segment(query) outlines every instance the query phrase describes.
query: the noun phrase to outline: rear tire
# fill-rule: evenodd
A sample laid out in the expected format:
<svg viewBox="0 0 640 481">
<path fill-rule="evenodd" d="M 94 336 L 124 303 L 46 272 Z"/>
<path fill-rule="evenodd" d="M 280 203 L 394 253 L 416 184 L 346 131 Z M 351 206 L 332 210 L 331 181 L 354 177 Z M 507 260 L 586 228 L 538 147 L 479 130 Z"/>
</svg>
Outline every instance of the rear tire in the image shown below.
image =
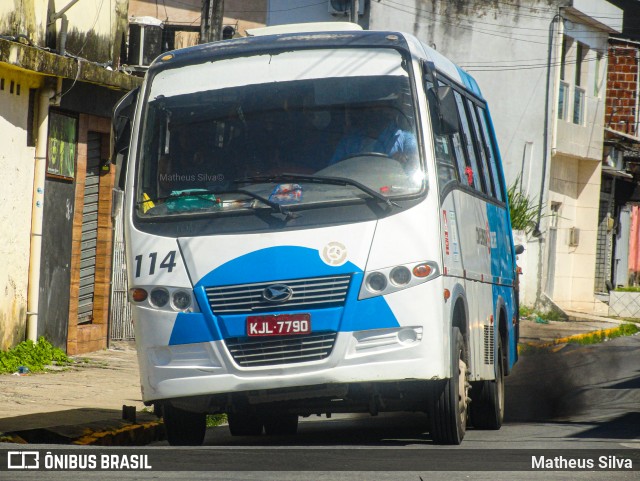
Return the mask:
<svg viewBox="0 0 640 481">
<path fill-rule="evenodd" d="M 187 411 L 176 408 L 170 404 L 163 405 L 163 413 L 164 423 L 168 441 L 171 446 L 199 446 L 203 443 L 206 431 L 206 414 Z"/>
<path fill-rule="evenodd" d="M 502 342 L 500 338 L 498 340 L 497 358 L 495 363 L 496 379 L 492 381 L 484 381 L 473 384 L 471 395 L 472 400 L 471 407 L 471 420 L 474 427 L 478 429 L 489 430 L 496 430 L 500 429 L 504 418 L 504 370 L 502 350 Z"/>
<path fill-rule="evenodd" d="M 228 413 L 227 415 L 229 430 L 232 436 L 257 436 L 262 434 L 263 424 L 262 420 L 255 414 L 251 413 Z"/>
<path fill-rule="evenodd" d="M 458 327 L 453 327 L 452 334 L 451 367 L 452 377 L 444 381 L 437 381 L 432 384 L 429 394 L 429 415 L 431 428 L 430 433 L 435 444 L 459 445 L 465 436 L 468 410 L 468 384 L 467 379 L 468 367 L 468 355 L 463 336 Z"/>
<path fill-rule="evenodd" d="M 264 417 L 264 423 L 265 433 L 268 435 L 294 435 L 297 433 L 298 425 L 298 417 L 296 414 L 284 413 L 277 413 L 277 412 Z"/>
</svg>

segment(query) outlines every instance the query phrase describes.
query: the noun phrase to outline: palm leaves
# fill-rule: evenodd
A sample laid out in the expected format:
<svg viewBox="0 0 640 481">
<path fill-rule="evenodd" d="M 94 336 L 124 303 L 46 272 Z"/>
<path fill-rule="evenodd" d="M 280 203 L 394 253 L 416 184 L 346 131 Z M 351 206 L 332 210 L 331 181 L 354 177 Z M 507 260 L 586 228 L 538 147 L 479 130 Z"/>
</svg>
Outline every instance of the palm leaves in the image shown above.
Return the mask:
<svg viewBox="0 0 640 481">
<path fill-rule="evenodd" d="M 524 231 L 528 235 L 533 231 L 536 226 L 536 222 L 540 206 L 532 200 L 522 191 L 520 177 L 518 177 L 514 183 L 508 188 L 508 198 L 512 229 Z"/>
</svg>

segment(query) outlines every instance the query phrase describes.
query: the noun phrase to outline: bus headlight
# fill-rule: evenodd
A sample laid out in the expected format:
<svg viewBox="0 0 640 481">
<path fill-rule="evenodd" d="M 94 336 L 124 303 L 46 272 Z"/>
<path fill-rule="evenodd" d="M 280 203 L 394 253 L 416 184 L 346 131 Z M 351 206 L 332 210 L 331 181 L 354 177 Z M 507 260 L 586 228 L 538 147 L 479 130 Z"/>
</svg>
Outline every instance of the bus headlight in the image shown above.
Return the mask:
<svg viewBox="0 0 640 481">
<path fill-rule="evenodd" d="M 156 307 L 160 308 L 165 306 L 169 301 L 169 293 L 166 289 L 162 288 L 156 288 L 151 291 L 149 298 L 150 304 Z"/>
<path fill-rule="evenodd" d="M 393 284 L 397 286 L 404 286 L 408 284 L 411 280 L 411 276 L 412 276 L 411 272 L 407 267 L 403 266 L 397 266 L 392 269 L 390 273 L 390 279 Z"/>
<path fill-rule="evenodd" d="M 172 299 L 172 303 L 175 308 L 182 311 L 188 309 L 191 304 L 191 295 L 187 292 L 183 290 L 178 290 L 173 292 Z"/>
<path fill-rule="evenodd" d="M 130 300 L 137 306 L 175 313 L 176 312 L 190 313 L 195 312 L 201 312 L 198 305 L 194 292 L 190 288 L 184 287 L 162 286 L 150 286 L 140 286 L 130 289 L 129 294 Z"/>
<path fill-rule="evenodd" d="M 382 292 L 386 288 L 387 284 L 387 279 L 381 272 L 375 272 L 368 275 L 366 279 L 365 283 L 369 291 L 376 293 Z"/>
<path fill-rule="evenodd" d="M 358 299 L 365 299 L 381 295 L 385 295 L 426 282 L 440 275 L 439 267 L 437 263 L 433 261 L 422 261 L 365 272 L 364 277 Z"/>
</svg>

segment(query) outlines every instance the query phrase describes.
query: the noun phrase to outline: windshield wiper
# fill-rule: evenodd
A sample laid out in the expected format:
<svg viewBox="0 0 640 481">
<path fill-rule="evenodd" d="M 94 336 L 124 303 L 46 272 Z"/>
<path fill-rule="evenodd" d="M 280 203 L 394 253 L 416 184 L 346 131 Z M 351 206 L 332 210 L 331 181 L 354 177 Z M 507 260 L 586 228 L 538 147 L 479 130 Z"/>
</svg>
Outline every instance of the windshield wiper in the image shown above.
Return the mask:
<svg viewBox="0 0 640 481">
<path fill-rule="evenodd" d="M 224 194 L 240 194 L 245 195 L 261 202 L 270 207 L 272 211 L 285 215 L 288 218 L 292 218 L 296 216 L 293 212 L 279 204 L 268 199 L 258 194 L 242 189 L 220 190 L 197 189 L 190 191 L 182 191 L 178 193 L 163 197 L 159 197 L 152 199 L 148 199 L 137 202 L 137 205 L 141 205 L 149 202 L 153 202 L 171 200 L 186 197 L 200 197 L 210 195 L 218 196 Z M 217 199 L 215 200 L 211 200 L 211 202 L 218 203 Z"/>
<path fill-rule="evenodd" d="M 235 180 L 236 183 L 253 182 L 276 182 L 303 181 L 313 183 L 346 186 L 353 186 L 366 193 L 372 197 L 383 202 L 390 208 L 393 206 L 397 207 L 401 207 L 399 204 L 391 200 L 382 194 L 367 186 L 355 180 L 348 178 L 288 173 L 260 176 L 253 176 L 242 179 Z"/>
</svg>

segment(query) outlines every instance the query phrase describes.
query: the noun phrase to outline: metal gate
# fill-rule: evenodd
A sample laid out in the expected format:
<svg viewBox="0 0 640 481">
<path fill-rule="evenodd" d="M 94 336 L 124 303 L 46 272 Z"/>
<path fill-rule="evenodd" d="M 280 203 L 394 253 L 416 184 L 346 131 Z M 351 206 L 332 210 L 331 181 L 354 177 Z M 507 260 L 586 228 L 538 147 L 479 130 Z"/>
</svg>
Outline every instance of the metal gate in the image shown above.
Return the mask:
<svg viewBox="0 0 640 481">
<path fill-rule="evenodd" d="M 127 276 L 124 246 L 122 209 L 118 216 L 114 217 L 113 222 L 114 229 L 113 246 L 112 287 L 111 291 L 110 328 L 110 340 L 128 340 L 135 339 L 130 308 L 127 293 Z M 122 196 L 122 192 L 114 191 L 114 196 Z M 118 204 L 118 200 L 114 198 L 114 204 Z"/>
<path fill-rule="evenodd" d="M 98 210 L 100 174 L 99 170 L 101 151 L 101 134 L 94 132 L 88 132 L 87 149 L 87 166 L 84 195 L 84 202 L 82 224 L 81 257 L 78 310 L 78 324 L 90 323 L 93 319 L 93 304 L 95 285 L 96 251 L 98 226 Z"/>
<path fill-rule="evenodd" d="M 612 284 L 613 229 L 614 219 L 615 182 L 610 176 L 602 176 L 602 180 L 600 194 L 600 201 L 598 219 L 598 225 L 596 251 L 595 280 L 594 291 L 597 293 L 607 293 Z"/>
</svg>

